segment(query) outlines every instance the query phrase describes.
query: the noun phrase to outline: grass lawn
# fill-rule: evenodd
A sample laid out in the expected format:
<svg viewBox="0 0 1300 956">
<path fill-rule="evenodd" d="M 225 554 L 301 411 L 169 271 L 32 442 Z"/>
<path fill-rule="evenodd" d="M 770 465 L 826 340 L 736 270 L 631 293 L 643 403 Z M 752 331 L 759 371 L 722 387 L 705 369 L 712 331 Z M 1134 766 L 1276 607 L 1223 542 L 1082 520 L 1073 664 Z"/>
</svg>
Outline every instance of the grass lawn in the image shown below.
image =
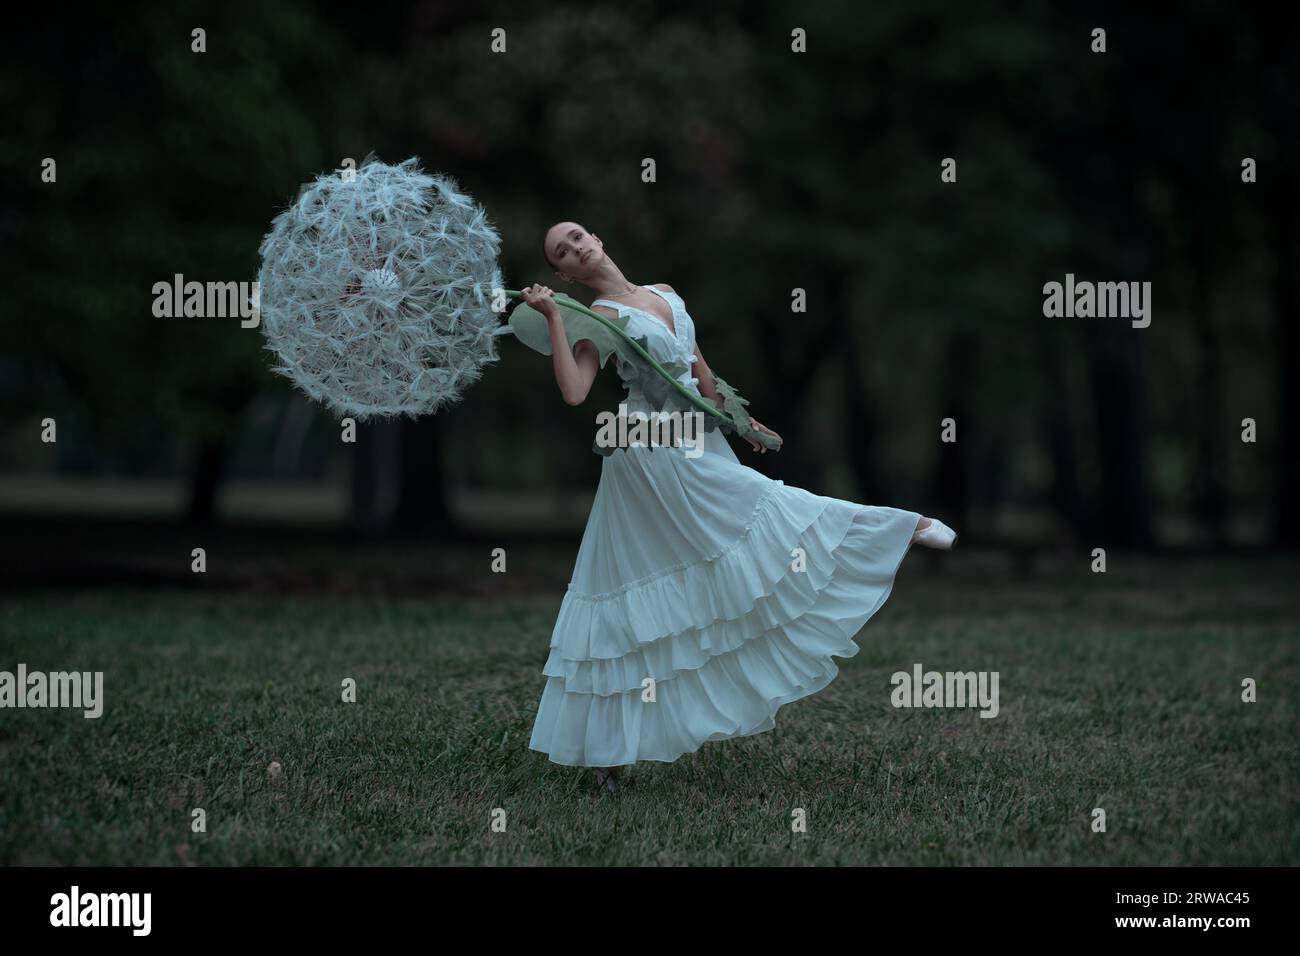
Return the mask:
<svg viewBox="0 0 1300 956">
<path fill-rule="evenodd" d="M 824 692 L 780 709 L 774 732 L 707 744 L 673 764 L 642 763 L 626 769 L 621 794 L 597 792 L 590 771 L 556 766 L 527 746 L 560 593 L 486 600 L 210 593 L 193 590 L 38 591 L 0 604 L 0 669 L 104 671 L 105 712 L 95 721 L 74 710 L 0 709 L 0 864 L 709 864 L 1119 864 L 1294 864 L 1300 842 L 1300 761 L 1297 754 L 1300 609 L 1295 558 L 1171 564 L 1151 559 L 1105 575 L 1053 573 L 1028 579 L 951 571 L 935 561 L 908 556 L 891 599 L 859 636 L 860 652 Z M 975 710 L 895 710 L 889 676 L 918 662 L 933 670 L 999 671 L 1001 714 L 982 720 Z M 1258 680 L 1258 703 L 1239 701 L 1244 676 Z M 358 703 L 340 702 L 341 681 L 357 680 Z M 207 832 L 191 833 L 191 810 L 206 810 Z M 795 808 L 807 810 L 807 833 L 790 832 Z M 1095 806 L 1106 809 L 1107 833 L 1090 829 Z M 506 832 L 492 832 L 493 808 L 505 810 Z"/>
</svg>

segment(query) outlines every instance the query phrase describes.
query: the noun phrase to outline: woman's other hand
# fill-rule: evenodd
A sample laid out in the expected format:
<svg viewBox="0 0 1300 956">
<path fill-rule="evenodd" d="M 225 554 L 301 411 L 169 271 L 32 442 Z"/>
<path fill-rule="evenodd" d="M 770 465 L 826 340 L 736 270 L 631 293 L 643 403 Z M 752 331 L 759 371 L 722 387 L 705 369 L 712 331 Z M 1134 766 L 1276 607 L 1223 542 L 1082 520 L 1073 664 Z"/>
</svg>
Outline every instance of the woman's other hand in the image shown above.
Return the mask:
<svg viewBox="0 0 1300 956">
<path fill-rule="evenodd" d="M 750 422 L 750 427 L 755 430 L 772 436 L 780 440 L 780 436 L 775 432 L 765 426 L 756 419 L 751 417 Z M 769 449 L 756 439 L 749 436 L 745 436 L 745 440 L 757 451 L 761 454 L 765 454 Z"/>
</svg>

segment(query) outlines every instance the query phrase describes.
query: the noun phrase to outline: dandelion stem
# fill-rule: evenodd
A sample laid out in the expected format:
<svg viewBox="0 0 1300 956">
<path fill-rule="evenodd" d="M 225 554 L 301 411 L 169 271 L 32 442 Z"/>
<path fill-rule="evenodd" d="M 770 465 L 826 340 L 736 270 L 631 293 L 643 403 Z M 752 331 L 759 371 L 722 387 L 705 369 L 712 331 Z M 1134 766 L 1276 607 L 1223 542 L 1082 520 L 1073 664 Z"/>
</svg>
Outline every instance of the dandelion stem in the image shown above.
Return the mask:
<svg viewBox="0 0 1300 956">
<path fill-rule="evenodd" d="M 664 379 L 694 406 L 726 423 L 735 428 L 732 418 L 712 403 L 688 390 L 678 379 L 673 376 L 648 352 L 622 329 L 605 317 L 564 295 L 562 304 L 567 307 L 593 318 L 620 337 Z M 513 298 L 522 298 L 524 292 L 515 290 L 503 290 L 506 295 Z"/>
</svg>

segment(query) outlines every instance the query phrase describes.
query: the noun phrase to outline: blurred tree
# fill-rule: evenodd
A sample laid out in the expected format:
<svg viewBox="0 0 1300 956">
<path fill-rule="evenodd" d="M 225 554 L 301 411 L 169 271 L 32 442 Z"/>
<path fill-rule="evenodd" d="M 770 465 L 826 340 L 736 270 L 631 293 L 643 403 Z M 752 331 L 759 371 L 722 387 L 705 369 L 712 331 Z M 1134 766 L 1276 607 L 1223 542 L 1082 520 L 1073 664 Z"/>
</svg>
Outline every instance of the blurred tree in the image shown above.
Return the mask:
<svg viewBox="0 0 1300 956">
<path fill-rule="evenodd" d="M 1296 88 L 1283 22 L 1208 0 L 1169 16 L 1117 3 L 1071 12 L 1045 2 L 959 7 L 933 0 L 890 8 L 837 0 L 794 8 L 779 2 L 560 4 L 525 9 L 503 2 L 371 5 L 367 16 L 386 28 L 362 33 L 301 2 L 193 15 L 139 4 L 49 27 L 2 67 L 10 121 L 0 155 L 13 187 L 0 217 L 10 273 L 0 330 L 0 396 L 24 424 L 53 410 L 84 437 L 58 449 L 70 466 L 132 470 L 186 458 L 193 518 L 211 517 L 235 434 L 252 395 L 289 387 L 268 374 L 261 335 L 231 319 L 154 319 L 151 286 L 178 273 L 200 281 L 254 279 L 260 235 L 303 180 L 374 148 L 387 161 L 413 155 L 458 178 L 502 226 L 507 282 L 554 281 L 537 248 L 547 225 L 571 217 L 592 226 L 635 282 L 672 282 L 687 299 L 711 364 L 752 399 L 755 414 L 786 434 L 786 452 L 751 462 L 810 489 L 850 475 L 860 499 L 934 511 L 957 526 L 1039 503 L 1088 541 L 1151 544 L 1158 512 L 1189 508 L 1208 541 L 1230 542 L 1234 516 L 1255 504 L 1266 467 L 1277 542 L 1297 541 L 1300 413 L 1299 195 L 1286 165 L 1296 154 Z M 353 517 L 358 528 L 451 531 L 451 482 L 512 488 L 592 488 L 600 461 L 589 453 L 593 410 L 561 405 L 547 363 L 503 341 L 504 374 L 488 373 L 462 406 L 424 421 L 364 429 L 351 455 Z M 1152 329 L 1041 316 L 1041 285 L 1072 271 L 1081 278 L 1152 280 L 1158 309 Z M 1238 409 L 1262 409 L 1260 452 L 1236 456 Z M 1259 187 L 1239 183 L 1240 154 L 1260 160 Z M 591 402 L 613 404 L 619 388 L 606 372 Z M 959 421 L 957 445 L 937 442 L 940 418 Z M 38 182 L 43 156 L 59 160 L 58 185 Z M 1090 53 L 1090 30 L 1108 27 L 1109 52 Z M 190 52 L 192 28 L 207 30 L 208 53 Z M 807 29 L 808 53 L 790 51 L 792 28 Z M 957 159 L 958 182 L 940 182 L 942 158 Z M 302 422 L 281 429 L 292 448 L 308 430 Z M 806 291 L 808 312 L 791 312 L 791 289 Z M 506 30 L 506 52 L 492 52 L 495 27 Z M 643 160 L 656 161 L 657 182 L 642 181 Z"/>
<path fill-rule="evenodd" d="M 349 140 L 347 120 L 360 112 L 355 85 L 335 81 L 349 39 L 309 4 L 292 3 L 211 9 L 198 16 L 180 9 L 137 4 L 69 19 L 33 34 L 25 54 L 31 79 L 14 118 L 30 132 L 22 151 L 5 151 L 8 160 L 22 166 L 16 175 L 24 240 L 15 250 L 17 273 L 45 279 L 14 284 L 15 312 L 0 328 L 4 351 L 66 383 L 66 396 L 93 412 L 98 445 L 109 449 L 147 422 L 157 445 L 191 446 L 189 513 L 195 521 L 211 520 L 230 437 L 251 397 L 269 381 L 261 333 L 232 318 L 154 318 L 152 287 L 181 273 L 187 281 L 252 281 L 257 277 L 257 247 L 275 212 L 314 171 L 339 165 Z M 58 160 L 58 184 L 42 185 L 36 163 L 46 154 Z M 192 29 L 206 30 L 206 52 L 192 52 Z M 38 392 L 27 397 L 33 409 L 57 396 Z M 68 63 L 78 65 L 79 82 L 67 82 Z M 16 316 L 41 316 L 39 323 L 13 321 Z"/>
</svg>

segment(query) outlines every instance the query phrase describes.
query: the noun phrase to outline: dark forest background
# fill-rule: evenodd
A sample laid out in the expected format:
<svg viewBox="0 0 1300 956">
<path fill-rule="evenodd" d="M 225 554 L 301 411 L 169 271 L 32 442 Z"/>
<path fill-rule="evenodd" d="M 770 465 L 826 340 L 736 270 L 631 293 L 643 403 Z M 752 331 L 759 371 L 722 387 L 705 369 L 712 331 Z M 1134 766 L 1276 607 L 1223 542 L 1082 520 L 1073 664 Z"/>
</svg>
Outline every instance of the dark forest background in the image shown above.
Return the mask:
<svg viewBox="0 0 1300 956">
<path fill-rule="evenodd" d="M 544 228 L 563 218 L 588 224 L 634 282 L 670 282 L 685 298 L 711 363 L 787 441 L 780 455 L 737 454 L 764 472 L 819 493 L 938 514 L 972 545 L 1017 549 L 1060 545 L 1199 550 L 1293 548 L 1300 539 L 1300 218 L 1296 30 L 1281 9 L 1214 1 L 1166 5 L 1014 3 L 872 5 L 844 3 L 367 3 L 363 14 L 312 4 L 114 5 L 111 14 L 27 23 L 3 66 L 4 270 L 0 328 L 0 522 L 34 543 L 41 528 L 113 521 L 181 528 L 282 524 L 429 541 L 580 532 L 602 461 L 590 452 L 596 410 L 617 404 L 617 378 L 607 369 L 585 406 L 562 403 L 547 360 L 506 338 L 500 362 L 445 415 L 361 428 L 357 445 L 341 444 L 336 420 L 270 373 L 262 335 L 232 319 L 153 319 L 152 285 L 177 273 L 202 281 L 254 280 L 260 238 L 301 183 L 373 150 L 387 163 L 418 155 L 427 169 L 450 174 L 487 209 L 505 239 L 501 267 L 512 289 L 539 280 L 589 301 L 590 294 L 557 282 L 539 253 Z M 1153 323 L 1042 316 L 1042 286 L 1069 273 L 1086 280 L 1152 282 Z M 940 419 L 956 418 L 958 442 L 940 443 Z M 58 160 L 58 184 L 39 181 L 45 156 Z M 808 313 L 791 314 L 793 287 L 807 290 Z M 794 27 L 808 31 L 808 53 L 790 52 Z M 939 181 L 944 157 L 957 159 L 958 182 Z M 193 27 L 207 30 L 207 53 L 190 52 Z M 641 182 L 642 158 L 656 158 L 658 182 Z M 493 28 L 506 28 L 507 53 L 490 52 Z M 42 443 L 40 422 L 57 420 L 58 443 Z M 1106 29 L 1107 53 L 1091 52 L 1093 28 Z M 1241 441 L 1242 419 L 1257 421 L 1258 442 Z M 1258 182 L 1242 182 L 1243 158 L 1257 161 Z"/>
</svg>

